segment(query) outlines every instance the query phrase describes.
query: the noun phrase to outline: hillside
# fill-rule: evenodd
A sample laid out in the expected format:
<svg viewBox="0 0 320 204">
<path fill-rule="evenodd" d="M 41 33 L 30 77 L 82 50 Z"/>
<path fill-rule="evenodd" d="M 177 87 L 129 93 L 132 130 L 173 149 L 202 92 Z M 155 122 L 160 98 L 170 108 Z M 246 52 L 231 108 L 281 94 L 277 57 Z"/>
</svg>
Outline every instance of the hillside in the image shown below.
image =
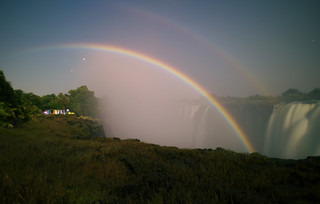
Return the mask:
<svg viewBox="0 0 320 204">
<path fill-rule="evenodd" d="M 173 147 L 163 147 L 134 140 L 120 140 L 116 138 L 105 138 L 101 126 L 93 121 L 73 116 L 48 116 L 36 121 L 32 120 L 12 129 L 0 128 L 0 191 L 1 203 L 320 203 L 320 157 L 310 157 L 303 160 L 289 160 L 271 159 L 257 153 L 247 154 L 237 153 L 219 148 L 215 150 L 207 149 L 180 149 Z"/>
</svg>

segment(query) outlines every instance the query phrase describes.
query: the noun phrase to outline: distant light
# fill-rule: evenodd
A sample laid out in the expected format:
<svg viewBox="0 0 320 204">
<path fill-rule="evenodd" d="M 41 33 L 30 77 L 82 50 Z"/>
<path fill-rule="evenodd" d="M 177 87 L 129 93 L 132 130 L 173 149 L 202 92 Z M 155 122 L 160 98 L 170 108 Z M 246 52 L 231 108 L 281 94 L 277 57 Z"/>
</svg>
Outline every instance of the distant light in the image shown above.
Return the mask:
<svg viewBox="0 0 320 204">
<path fill-rule="evenodd" d="M 85 58 L 81 59 L 84 61 L 87 59 Z"/>
</svg>

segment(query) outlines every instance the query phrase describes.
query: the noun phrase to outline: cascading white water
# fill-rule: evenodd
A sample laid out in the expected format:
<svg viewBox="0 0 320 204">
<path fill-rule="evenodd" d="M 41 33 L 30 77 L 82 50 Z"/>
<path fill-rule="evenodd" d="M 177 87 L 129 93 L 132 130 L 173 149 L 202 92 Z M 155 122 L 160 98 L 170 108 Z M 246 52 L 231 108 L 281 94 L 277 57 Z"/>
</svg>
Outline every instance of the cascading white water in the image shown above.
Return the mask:
<svg viewBox="0 0 320 204">
<path fill-rule="evenodd" d="M 276 105 L 270 118 L 266 135 L 264 154 L 271 157 L 287 158 L 296 159 L 303 158 L 310 156 L 320 155 L 320 101 L 313 101 L 311 102 L 296 102 Z"/>
<path fill-rule="evenodd" d="M 228 123 L 214 107 L 206 103 L 196 103 L 194 104 L 181 104 L 176 106 L 170 110 L 170 117 L 165 121 L 160 123 L 163 128 L 162 132 L 152 131 L 156 128 L 152 128 L 151 131 L 147 131 L 148 134 L 145 136 L 132 133 L 126 135 L 131 135 L 131 138 L 137 138 L 147 142 L 163 145 L 176 146 L 182 148 L 215 148 L 220 147 L 239 152 L 246 152 L 248 151 L 240 139 L 233 130 Z M 108 127 L 110 127 L 115 136 L 126 134 L 124 125 L 131 125 L 122 121 L 120 127 L 116 126 L 117 122 L 115 117 L 112 116 L 113 120 L 109 120 Z M 133 127 L 127 128 L 130 130 L 135 130 L 140 127 L 135 122 Z M 146 130 L 149 126 L 141 126 L 142 130 Z M 161 118 L 157 118 L 155 123 L 159 124 Z M 157 137 L 148 137 L 148 135 L 157 135 Z M 124 116 L 128 118 L 128 115 Z"/>
<path fill-rule="evenodd" d="M 105 96 L 100 106 L 102 107 L 100 113 L 105 122 L 104 127 L 109 137 L 118 137 L 122 139 L 131 138 L 136 138 L 145 142 L 163 145 L 192 148 L 194 147 L 205 148 L 210 148 L 221 147 L 241 152 L 248 152 L 242 141 L 234 132 L 230 125 L 216 109 L 214 105 L 209 104 L 207 100 L 199 99 L 203 94 L 195 85 L 199 86 L 183 75 L 178 70 L 174 72 L 162 63 L 159 63 L 146 56 L 133 54 L 129 54 L 125 52 L 125 56 L 112 54 L 110 55 L 96 53 L 90 57 L 90 65 L 86 62 L 90 69 L 85 69 L 82 74 L 86 79 L 86 84 L 99 95 Z M 132 56 L 129 59 L 126 55 Z"/>
<path fill-rule="evenodd" d="M 234 132 L 228 123 L 214 107 L 209 104 L 205 103 L 199 103 L 191 105 L 182 105 L 180 109 L 178 120 L 178 125 L 177 132 L 186 142 L 187 140 L 188 147 L 197 148 L 213 148 L 220 147 L 240 152 L 245 152 L 247 151 L 245 147 L 242 142 Z"/>
</svg>

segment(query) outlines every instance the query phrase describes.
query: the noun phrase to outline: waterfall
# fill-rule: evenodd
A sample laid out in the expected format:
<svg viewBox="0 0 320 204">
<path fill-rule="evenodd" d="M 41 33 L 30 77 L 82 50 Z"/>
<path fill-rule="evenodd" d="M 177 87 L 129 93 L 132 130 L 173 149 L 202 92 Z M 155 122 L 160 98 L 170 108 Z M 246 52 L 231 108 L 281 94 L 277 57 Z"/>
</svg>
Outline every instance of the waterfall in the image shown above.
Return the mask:
<svg viewBox="0 0 320 204">
<path fill-rule="evenodd" d="M 283 103 L 273 106 L 266 104 L 228 104 L 227 109 L 235 118 L 246 133 L 248 137 L 258 152 L 270 157 L 293 159 L 300 159 L 309 156 L 320 156 L 320 101 L 310 101 L 308 102 L 299 102 Z M 180 124 L 178 131 L 184 141 L 192 148 L 213 148 L 220 147 L 239 152 L 246 152 L 240 140 L 231 129 L 229 125 L 221 116 L 216 109 L 208 104 L 202 103 L 183 105 L 180 110 L 179 118 Z"/>
<path fill-rule="evenodd" d="M 159 105 L 146 107 L 142 105 L 137 108 L 122 106 L 118 109 L 112 109 L 106 114 L 108 123 L 105 125 L 114 136 L 121 138 L 137 138 L 145 142 L 153 143 L 163 145 L 176 146 L 182 148 L 215 148 L 220 147 L 238 152 L 248 152 L 243 142 L 215 107 L 205 101 L 198 101 L 183 101 L 162 107 Z M 308 156 L 320 156 L 320 101 L 311 101 L 309 102 L 300 102 L 282 103 L 274 106 L 269 103 L 232 103 L 224 104 L 229 113 L 233 116 L 248 138 L 256 151 L 270 157 L 297 159 L 304 158 Z"/>
<path fill-rule="evenodd" d="M 177 131 L 181 138 L 183 138 L 185 144 L 188 143 L 187 147 L 194 148 L 213 148 L 220 147 L 240 152 L 245 152 L 247 151 L 242 142 L 239 138 L 234 132 L 228 123 L 221 115 L 216 109 L 209 104 L 203 103 L 199 103 L 195 104 L 181 105 L 178 121 L 179 121 Z"/>
<path fill-rule="evenodd" d="M 284 103 L 276 105 L 270 118 L 267 129 L 264 153 L 268 156 L 273 157 L 297 159 L 303 158 L 320 154 L 320 101 L 312 101 L 310 102 L 300 102 Z"/>
</svg>

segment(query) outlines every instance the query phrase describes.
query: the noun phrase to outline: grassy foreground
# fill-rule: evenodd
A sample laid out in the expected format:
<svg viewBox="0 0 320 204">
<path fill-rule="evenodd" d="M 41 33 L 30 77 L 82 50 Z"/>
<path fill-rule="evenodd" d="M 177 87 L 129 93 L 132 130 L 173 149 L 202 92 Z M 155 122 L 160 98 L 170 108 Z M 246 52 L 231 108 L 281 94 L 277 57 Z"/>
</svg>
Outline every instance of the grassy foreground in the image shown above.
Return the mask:
<svg viewBox="0 0 320 204">
<path fill-rule="evenodd" d="M 58 116 L 60 117 L 46 117 L 38 121 L 31 121 L 13 129 L 0 128 L 0 203 L 320 203 L 320 157 L 310 157 L 304 160 L 288 160 L 270 159 L 257 153 L 249 154 L 241 154 L 219 148 L 215 150 L 181 149 L 148 144 L 134 140 L 121 140 L 114 138 L 98 137 L 103 134 L 100 126 L 91 121 L 74 117 Z"/>
</svg>

